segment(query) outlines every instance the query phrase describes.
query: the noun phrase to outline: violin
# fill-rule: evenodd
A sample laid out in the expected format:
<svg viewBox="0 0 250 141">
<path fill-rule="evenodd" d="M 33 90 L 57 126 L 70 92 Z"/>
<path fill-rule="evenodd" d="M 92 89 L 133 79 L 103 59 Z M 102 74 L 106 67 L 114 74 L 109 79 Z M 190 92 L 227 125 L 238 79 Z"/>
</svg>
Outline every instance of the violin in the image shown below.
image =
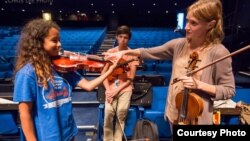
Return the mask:
<svg viewBox="0 0 250 141">
<path fill-rule="evenodd" d="M 84 69 L 89 72 L 93 72 L 100 73 L 103 69 L 106 63 L 112 63 L 109 61 L 103 60 L 105 59 L 101 57 L 96 55 L 85 55 L 87 54 L 76 53 L 67 51 L 62 53 L 59 53 L 59 55 L 52 58 L 52 63 L 55 69 L 60 72 L 63 73 L 65 73 L 78 70 L 80 69 Z M 129 67 L 126 65 L 130 62 L 135 61 L 135 59 L 132 59 L 127 61 L 123 59 L 120 59 L 117 66 L 116 67 L 112 73 L 107 77 L 108 81 L 113 81 L 120 75 L 128 71 L 129 71 Z"/>
<path fill-rule="evenodd" d="M 52 63 L 55 69 L 60 72 L 65 73 L 78 70 L 81 69 L 85 69 L 86 71 L 93 72 L 101 72 L 102 68 L 104 67 L 105 63 L 101 61 L 95 61 L 88 58 L 100 58 L 100 57 L 93 55 L 83 55 L 79 53 L 70 52 L 68 52 L 65 54 L 59 55 L 52 58 Z"/>
<path fill-rule="evenodd" d="M 112 82 L 116 79 L 117 79 L 118 76 L 130 70 L 131 69 L 127 66 L 128 64 L 129 63 L 133 61 L 136 61 L 136 59 L 132 59 L 127 61 L 122 58 L 119 60 L 119 63 L 116 67 L 114 71 L 107 77 L 108 81 Z"/>
<path fill-rule="evenodd" d="M 182 124 L 180 125 L 187 124 L 197 124 L 198 120 L 198 116 L 199 116 L 202 114 L 203 110 L 203 102 L 201 98 L 195 93 L 190 90 L 191 89 L 184 88 L 184 90 L 176 95 L 175 102 L 176 102 L 176 106 L 179 112 L 177 124 Z M 197 67 L 195 66 L 198 61 L 200 61 L 198 58 L 198 54 L 199 53 L 195 52 L 194 53 L 190 55 L 190 59 L 189 64 L 187 68 L 187 73 L 195 69 Z"/>
</svg>

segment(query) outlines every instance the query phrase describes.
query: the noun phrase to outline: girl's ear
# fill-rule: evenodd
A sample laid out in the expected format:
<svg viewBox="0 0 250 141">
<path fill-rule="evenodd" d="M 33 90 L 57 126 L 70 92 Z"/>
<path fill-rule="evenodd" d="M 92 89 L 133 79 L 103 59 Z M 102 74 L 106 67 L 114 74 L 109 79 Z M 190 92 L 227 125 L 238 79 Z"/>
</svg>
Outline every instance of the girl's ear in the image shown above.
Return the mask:
<svg viewBox="0 0 250 141">
<path fill-rule="evenodd" d="M 208 29 L 210 29 L 214 27 L 216 23 L 216 22 L 217 21 L 213 20 L 209 22 L 208 25 Z"/>
</svg>

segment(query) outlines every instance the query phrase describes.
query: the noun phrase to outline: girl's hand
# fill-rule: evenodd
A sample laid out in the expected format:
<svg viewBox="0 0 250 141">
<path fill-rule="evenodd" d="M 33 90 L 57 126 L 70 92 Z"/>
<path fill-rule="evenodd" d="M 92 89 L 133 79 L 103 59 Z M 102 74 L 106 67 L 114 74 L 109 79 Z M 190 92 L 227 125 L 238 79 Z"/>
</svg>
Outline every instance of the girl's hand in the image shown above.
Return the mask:
<svg viewBox="0 0 250 141">
<path fill-rule="evenodd" d="M 192 77 L 184 76 L 180 77 L 179 79 L 183 84 L 185 88 L 192 89 L 199 89 L 199 86 L 198 88 L 199 84 L 199 82 L 201 82 L 196 79 Z"/>
</svg>

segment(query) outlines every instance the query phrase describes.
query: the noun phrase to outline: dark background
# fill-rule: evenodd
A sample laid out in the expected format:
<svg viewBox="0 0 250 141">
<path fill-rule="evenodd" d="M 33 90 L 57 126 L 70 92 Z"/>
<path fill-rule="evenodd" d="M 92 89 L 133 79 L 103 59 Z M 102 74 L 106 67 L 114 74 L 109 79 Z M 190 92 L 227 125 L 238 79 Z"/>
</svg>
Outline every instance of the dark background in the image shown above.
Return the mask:
<svg viewBox="0 0 250 141">
<path fill-rule="evenodd" d="M 33 18 L 41 17 L 43 12 L 50 12 L 52 15 L 52 19 L 56 21 L 60 26 L 81 27 L 102 26 L 106 26 L 110 29 L 115 29 L 122 24 L 126 24 L 132 27 L 166 27 L 175 28 L 177 24 L 176 14 L 179 12 L 185 12 L 187 7 L 196 0 L 0 0 L 0 25 L 13 25 L 21 26 L 29 20 Z M 250 9 L 250 0 L 222 0 L 224 21 L 225 38 L 222 43 L 228 48 L 230 52 L 237 50 L 249 44 L 250 40 L 250 15 L 249 17 Z M 250 64 L 249 57 L 250 53 L 247 51 L 234 57 L 234 65 L 237 65 L 236 69 L 247 69 Z M 87 19 L 82 15 L 86 15 Z"/>
</svg>

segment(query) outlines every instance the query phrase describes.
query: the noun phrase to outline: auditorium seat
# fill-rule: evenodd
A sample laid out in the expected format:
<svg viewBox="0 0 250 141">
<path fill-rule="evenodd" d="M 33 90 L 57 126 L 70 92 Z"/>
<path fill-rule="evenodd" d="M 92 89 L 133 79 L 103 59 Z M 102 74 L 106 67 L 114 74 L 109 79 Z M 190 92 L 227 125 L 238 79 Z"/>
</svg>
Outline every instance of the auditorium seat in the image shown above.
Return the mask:
<svg viewBox="0 0 250 141">
<path fill-rule="evenodd" d="M 12 64 L 10 63 L 1 63 L 0 66 L 0 70 L 1 72 L 6 71 L 12 70 Z"/>
<path fill-rule="evenodd" d="M 156 71 L 163 72 L 171 72 L 172 70 L 172 63 L 170 62 L 164 62 L 162 63 L 156 64 L 155 69 Z"/>
<path fill-rule="evenodd" d="M 0 111 L 0 124 L 1 122 L 0 131 L 0 140 L 3 139 L 3 140 L 6 139 L 19 139 L 21 141 L 25 141 L 25 139 L 21 128 L 18 124 L 11 111 Z"/>
<path fill-rule="evenodd" d="M 6 111 L 6 112 L 1 111 L 0 114 L 0 124 L 1 122 L 0 130 L 0 134 L 6 135 L 7 134 L 17 134 L 18 132 L 18 128 L 14 119 L 11 113 L 12 112 Z"/>
<path fill-rule="evenodd" d="M 6 72 L 1 72 L 0 70 L 0 80 L 3 79 L 7 78 L 6 77 Z"/>
<path fill-rule="evenodd" d="M 136 122 L 138 118 L 137 108 L 133 106 L 132 105 L 129 109 L 129 111 L 127 115 L 127 118 L 125 124 L 125 135 L 128 137 L 132 137 L 134 132 L 134 127 L 135 129 Z"/>
<path fill-rule="evenodd" d="M 236 93 L 234 97 L 231 99 L 236 102 L 242 101 L 242 102 L 250 104 L 250 88 L 236 88 Z"/>
<path fill-rule="evenodd" d="M 153 88 L 152 99 L 152 103 L 151 108 L 147 109 L 144 110 L 143 115 L 143 119 L 148 119 L 152 121 L 157 124 L 159 135 L 160 138 L 170 138 L 171 136 L 171 132 L 169 122 L 165 121 L 164 117 L 164 113 L 165 109 L 166 99 L 168 88 L 169 87 L 164 86 L 158 87 L 154 86 Z"/>
</svg>

